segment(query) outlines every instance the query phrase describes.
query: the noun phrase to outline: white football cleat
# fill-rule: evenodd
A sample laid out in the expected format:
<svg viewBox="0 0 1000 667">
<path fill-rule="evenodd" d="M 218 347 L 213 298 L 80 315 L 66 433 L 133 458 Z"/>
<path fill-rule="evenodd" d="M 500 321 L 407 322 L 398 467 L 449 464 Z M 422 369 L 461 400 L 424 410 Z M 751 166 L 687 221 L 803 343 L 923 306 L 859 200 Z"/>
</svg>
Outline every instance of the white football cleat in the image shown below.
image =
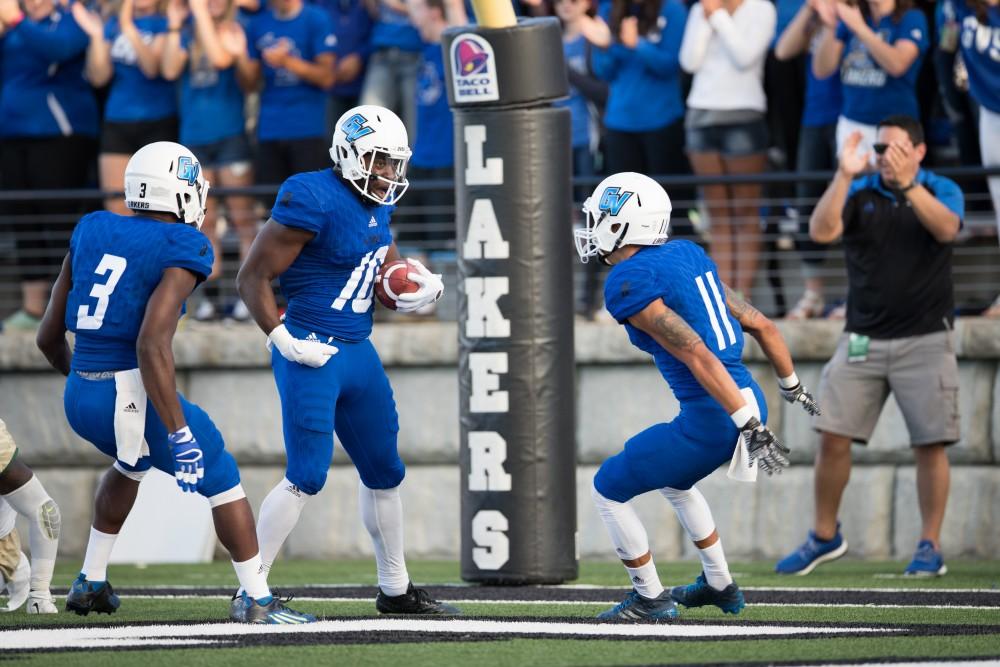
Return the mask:
<svg viewBox="0 0 1000 667">
<path fill-rule="evenodd" d="M 58 609 L 54 603 L 50 592 L 46 591 L 30 591 L 28 598 L 26 610 L 28 614 L 58 614 Z"/>
<path fill-rule="evenodd" d="M 6 588 L 8 596 L 8 605 L 0 610 L 6 612 L 13 612 L 22 606 L 29 596 L 30 578 L 30 567 L 28 559 L 22 552 L 20 555 L 20 559 L 11 579 L 6 582 Z"/>
</svg>

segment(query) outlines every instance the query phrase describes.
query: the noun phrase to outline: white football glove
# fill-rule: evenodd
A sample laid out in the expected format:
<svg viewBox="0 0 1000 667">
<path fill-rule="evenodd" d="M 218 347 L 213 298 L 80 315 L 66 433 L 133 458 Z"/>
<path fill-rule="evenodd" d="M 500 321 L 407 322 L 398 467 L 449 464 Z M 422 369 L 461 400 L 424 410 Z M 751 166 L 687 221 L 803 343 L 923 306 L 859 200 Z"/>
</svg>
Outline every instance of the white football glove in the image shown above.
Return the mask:
<svg viewBox="0 0 1000 667">
<path fill-rule="evenodd" d="M 277 348 L 281 355 L 287 360 L 314 368 L 322 367 L 331 357 L 339 351 L 337 347 L 317 341 L 297 339 L 289 332 L 284 324 L 280 324 L 268 335 L 268 348 L 272 345 Z"/>
<path fill-rule="evenodd" d="M 408 272 L 407 279 L 420 284 L 420 289 L 414 292 L 400 294 L 396 300 L 398 312 L 411 313 L 436 302 L 443 295 L 443 284 L 441 275 L 432 273 L 418 260 L 408 258 L 407 260 L 412 270 Z"/>
</svg>

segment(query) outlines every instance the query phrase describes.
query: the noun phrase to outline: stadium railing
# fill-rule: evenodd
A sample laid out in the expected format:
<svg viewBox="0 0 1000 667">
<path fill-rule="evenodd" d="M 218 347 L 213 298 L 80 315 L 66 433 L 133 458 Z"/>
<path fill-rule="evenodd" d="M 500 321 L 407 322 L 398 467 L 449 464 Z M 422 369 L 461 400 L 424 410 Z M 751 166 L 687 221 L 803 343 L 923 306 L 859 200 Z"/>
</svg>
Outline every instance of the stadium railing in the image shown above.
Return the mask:
<svg viewBox="0 0 1000 667">
<path fill-rule="evenodd" d="M 827 172 L 774 172 L 755 175 L 714 177 L 666 176 L 657 178 L 673 196 L 672 233 L 710 246 L 711 223 L 702 203 L 694 196 L 680 197 L 676 193 L 696 193 L 701 186 L 712 184 L 762 183 L 764 195 L 753 202 L 760 215 L 763 245 L 751 299 L 769 315 L 781 316 L 796 302 L 803 290 L 802 260 L 795 244 L 806 237 L 807 214 L 816 200 L 795 198 L 795 183 L 812 182 L 821 187 L 832 175 Z M 0 191 L 0 319 L 20 307 L 20 271 L 36 262 L 57 261 L 66 253 L 73 225 L 82 213 L 100 208 L 107 193 L 93 190 Z M 957 181 L 965 193 L 967 216 L 954 251 L 955 302 L 958 314 L 974 314 L 987 306 L 1000 291 L 1000 252 L 997 241 L 997 224 L 984 177 L 1000 174 L 1000 168 L 951 167 L 934 170 Z M 422 256 L 434 270 L 444 273 L 448 296 L 438 309 L 438 319 L 455 319 L 455 230 L 452 180 L 412 181 L 409 196 L 403 199 L 393 218 L 393 229 L 403 254 Z M 579 313 L 600 307 L 601 270 L 574 263 L 574 297 Z M 817 275 L 824 279 L 826 301 L 833 305 L 844 298 L 846 278 L 841 250 L 835 245 L 828 250 Z M 220 225 L 223 253 L 222 299 L 235 299 L 234 278 L 239 265 L 238 244 L 234 230 L 224 223 L 224 209 Z M 232 194 L 252 195 L 259 203 L 259 220 L 267 220 L 267 203 L 275 196 L 278 186 L 256 186 L 238 189 L 212 188 L 211 195 L 217 198 Z M 65 201 L 77 213 L 56 215 L 19 214 L 21 203 Z M 573 191 L 577 206 L 575 224 L 584 224 L 579 207 L 587 193 L 601 181 L 601 177 L 575 179 Z M 41 239 L 49 239 L 49 248 L 22 249 Z M 410 203 L 424 200 L 434 194 L 441 203 L 428 205 Z"/>
</svg>

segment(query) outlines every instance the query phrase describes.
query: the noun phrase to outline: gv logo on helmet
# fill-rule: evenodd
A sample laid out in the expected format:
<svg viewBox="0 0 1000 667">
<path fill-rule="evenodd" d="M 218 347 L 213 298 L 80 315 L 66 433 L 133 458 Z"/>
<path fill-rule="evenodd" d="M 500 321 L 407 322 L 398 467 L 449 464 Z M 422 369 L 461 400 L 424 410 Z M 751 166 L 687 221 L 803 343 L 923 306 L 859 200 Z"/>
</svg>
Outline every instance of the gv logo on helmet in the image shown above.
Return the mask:
<svg viewBox="0 0 1000 667">
<path fill-rule="evenodd" d="M 176 175 L 179 180 L 186 181 L 189 186 L 195 186 L 200 172 L 200 165 L 191 158 L 186 156 L 183 156 L 178 159 L 178 165 Z"/>
<path fill-rule="evenodd" d="M 341 129 L 346 134 L 346 141 L 350 143 L 370 134 L 374 133 L 374 128 L 367 126 L 368 120 L 360 114 L 354 114 L 342 124 Z"/>
<path fill-rule="evenodd" d="M 599 210 L 608 212 L 611 216 L 616 216 L 620 211 L 626 202 L 633 196 L 634 192 L 628 191 L 622 192 L 620 187 L 614 186 L 605 189 L 601 197 L 599 204 Z"/>
</svg>

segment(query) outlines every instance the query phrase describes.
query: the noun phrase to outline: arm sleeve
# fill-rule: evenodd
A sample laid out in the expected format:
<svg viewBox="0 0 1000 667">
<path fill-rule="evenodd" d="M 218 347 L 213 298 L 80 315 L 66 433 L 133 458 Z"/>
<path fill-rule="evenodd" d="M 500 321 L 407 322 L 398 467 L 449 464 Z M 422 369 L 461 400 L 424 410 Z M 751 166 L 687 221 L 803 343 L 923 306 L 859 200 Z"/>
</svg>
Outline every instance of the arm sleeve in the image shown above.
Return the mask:
<svg viewBox="0 0 1000 667">
<path fill-rule="evenodd" d="M 620 323 L 624 323 L 632 316 L 641 311 L 652 302 L 662 296 L 657 290 L 655 276 L 648 268 L 641 266 L 629 266 L 625 264 L 621 264 L 610 273 L 605 284 L 605 304 L 610 314 Z"/>
<path fill-rule="evenodd" d="M 704 60 L 712 33 L 711 28 L 705 18 L 700 2 L 692 7 L 688 15 L 679 54 L 679 60 L 682 68 L 689 73 L 694 73 L 700 69 Z"/>
<path fill-rule="evenodd" d="M 928 27 L 925 15 L 919 9 L 911 9 L 902 17 L 897 35 L 896 41 L 903 40 L 908 40 L 913 42 L 918 48 L 919 53 L 923 53 L 927 51 L 929 44 Z"/>
<path fill-rule="evenodd" d="M 324 226 L 320 207 L 315 197 L 310 190 L 298 181 L 297 177 L 293 176 L 284 183 L 280 189 L 270 216 L 277 222 L 285 226 L 297 228 L 312 232 L 319 236 Z"/>
<path fill-rule="evenodd" d="M 959 186 L 952 180 L 944 177 L 936 176 L 931 179 L 927 179 L 926 184 L 931 188 L 934 195 L 943 205 L 959 217 L 960 221 L 964 221 L 964 196 Z"/>
<path fill-rule="evenodd" d="M 27 48 L 47 62 L 62 63 L 74 58 L 85 52 L 89 43 L 89 38 L 68 13 L 69 20 L 59 21 L 55 30 L 48 30 L 29 19 L 24 20 L 11 31 L 18 32 L 22 35 L 23 43 Z"/>
<path fill-rule="evenodd" d="M 666 21 L 658 41 L 653 42 L 644 38 L 640 39 L 636 49 L 636 54 L 647 70 L 656 75 L 669 75 L 678 69 L 681 44 L 685 32 L 686 12 L 682 6 L 666 0 L 662 18 Z"/>
<path fill-rule="evenodd" d="M 776 25 L 776 13 L 774 7 L 768 2 L 754 4 L 747 8 L 755 11 L 741 13 L 739 22 L 726 11 L 720 10 L 713 13 L 709 19 L 710 24 L 720 38 L 732 63 L 739 69 L 744 70 L 756 65 L 765 55 L 773 39 Z"/>
<path fill-rule="evenodd" d="M 337 40 L 329 17 L 325 12 L 318 11 L 314 14 L 315 18 L 313 52 L 317 56 L 326 53 L 334 53 L 336 48 Z"/>
<path fill-rule="evenodd" d="M 214 254 L 211 244 L 205 235 L 193 227 L 186 225 L 178 224 L 170 227 L 165 239 L 161 260 L 163 269 L 177 267 L 187 269 L 195 275 L 199 283 L 205 280 L 211 274 L 214 261 Z"/>
</svg>

